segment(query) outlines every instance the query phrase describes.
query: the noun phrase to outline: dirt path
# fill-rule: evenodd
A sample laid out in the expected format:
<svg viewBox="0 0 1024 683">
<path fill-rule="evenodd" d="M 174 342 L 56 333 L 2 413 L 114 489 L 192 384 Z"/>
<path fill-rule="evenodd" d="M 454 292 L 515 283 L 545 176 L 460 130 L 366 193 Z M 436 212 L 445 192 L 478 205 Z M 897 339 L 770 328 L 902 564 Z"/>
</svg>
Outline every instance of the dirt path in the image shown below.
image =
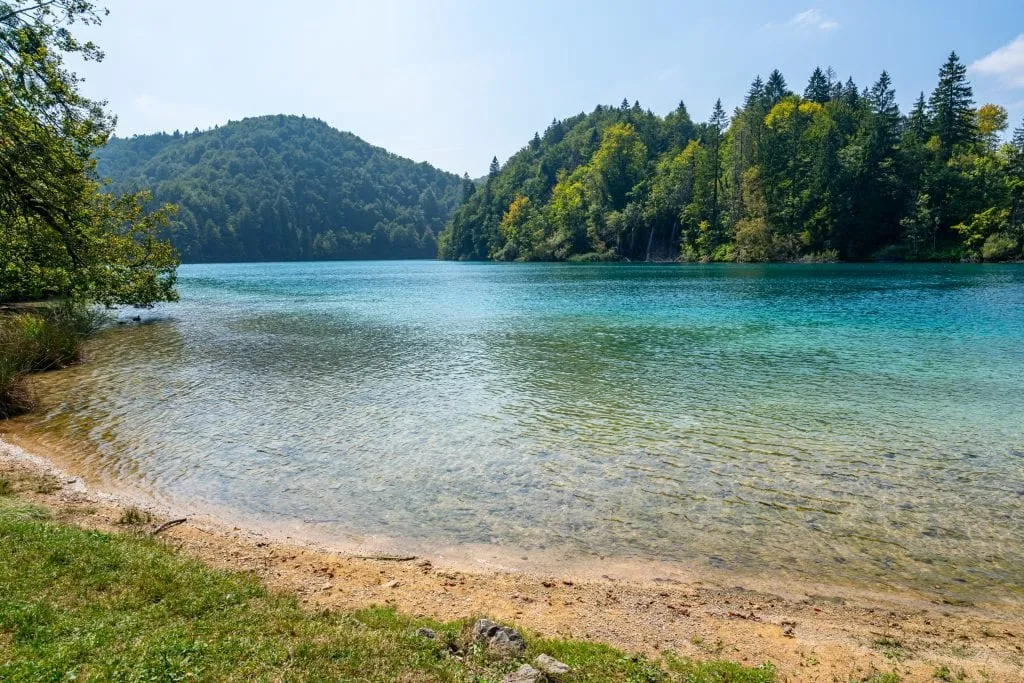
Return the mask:
<svg viewBox="0 0 1024 683">
<path fill-rule="evenodd" d="M 1020 609 L 948 605 L 910 596 L 853 596 L 840 590 L 811 592 L 793 585 L 758 591 L 671 578 L 638 579 L 613 573 L 598 578 L 571 572 L 557 576 L 477 570 L 448 566 L 435 558 L 357 558 L 315 546 L 282 541 L 206 518 L 177 525 L 159 535 L 183 552 L 216 567 L 253 573 L 272 590 L 293 594 L 311 608 L 352 609 L 386 603 L 406 613 L 448 619 L 487 615 L 545 635 L 581 638 L 655 656 L 666 651 L 697 658 L 725 658 L 752 665 L 771 660 L 784 681 L 862 681 L 880 673 L 896 672 L 904 681 L 959 680 L 1024 682 L 1024 616 Z M 125 532 L 133 527 L 118 523 L 134 501 L 85 488 L 84 482 L 0 441 L 0 475 L 12 481 L 18 494 L 53 510 L 58 519 L 92 529 Z M 167 519 L 157 510 L 143 528 L 152 529 Z"/>
</svg>

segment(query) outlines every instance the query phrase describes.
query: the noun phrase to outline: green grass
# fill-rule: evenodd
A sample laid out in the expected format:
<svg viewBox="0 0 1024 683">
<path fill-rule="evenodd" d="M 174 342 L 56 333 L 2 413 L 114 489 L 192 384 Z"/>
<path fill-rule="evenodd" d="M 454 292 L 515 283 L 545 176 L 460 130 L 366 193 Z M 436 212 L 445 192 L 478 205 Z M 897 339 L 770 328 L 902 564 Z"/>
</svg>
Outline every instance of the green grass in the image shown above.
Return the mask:
<svg viewBox="0 0 1024 683">
<path fill-rule="evenodd" d="M 23 504 L 16 496 L 0 497 L 0 673 L 0 681 L 110 680 L 133 681 L 227 680 L 496 681 L 519 662 L 491 660 L 470 643 L 468 622 L 441 623 L 407 617 L 383 607 L 351 613 L 313 612 L 302 609 L 293 598 L 270 594 L 250 576 L 215 571 L 175 553 L 156 540 L 136 535 L 104 534 L 54 522 L 44 509 Z M 544 651 L 575 668 L 571 681 L 707 681 L 719 683 L 759 683 L 776 680 L 770 664 L 753 670 L 728 662 L 699 662 L 670 658 L 656 662 L 597 644 L 537 638 L 527 635 L 527 661 Z M 414 634 L 420 625 L 434 629 L 440 636 L 433 641 Z"/>
<path fill-rule="evenodd" d="M 877 650 L 883 653 L 886 658 L 899 662 L 905 660 L 908 656 L 907 649 L 903 642 L 895 638 L 888 636 L 884 636 L 874 640 L 872 647 Z"/>
<path fill-rule="evenodd" d="M 21 312 L 4 312 L 0 317 L 0 418 L 8 418 L 32 409 L 34 402 L 25 380 L 26 374 L 65 367 L 80 360 L 83 340 L 97 329 L 102 319 L 102 314 L 80 305 L 65 303 L 33 307 Z"/>
</svg>

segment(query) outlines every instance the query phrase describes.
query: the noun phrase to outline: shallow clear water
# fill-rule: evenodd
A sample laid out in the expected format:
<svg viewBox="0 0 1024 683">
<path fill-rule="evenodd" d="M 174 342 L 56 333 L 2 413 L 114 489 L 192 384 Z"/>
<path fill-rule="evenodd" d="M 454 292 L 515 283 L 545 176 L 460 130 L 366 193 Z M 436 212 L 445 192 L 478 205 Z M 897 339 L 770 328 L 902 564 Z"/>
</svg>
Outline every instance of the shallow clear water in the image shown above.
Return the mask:
<svg viewBox="0 0 1024 683">
<path fill-rule="evenodd" d="M 384 535 L 412 545 L 483 543 L 576 556 L 617 555 L 745 570 L 782 569 L 808 578 L 1019 592 L 1024 583 L 1024 268 L 1009 266 L 771 266 L 525 265 L 377 262 L 184 266 L 180 272 L 181 302 L 146 314 L 150 324 L 115 329 L 93 345 L 90 363 L 43 379 L 52 410 L 25 422 L 28 428 L 92 443 L 92 465 L 112 476 L 131 476 L 173 501 L 208 501 L 268 520 L 301 521 L 319 533 Z"/>
</svg>

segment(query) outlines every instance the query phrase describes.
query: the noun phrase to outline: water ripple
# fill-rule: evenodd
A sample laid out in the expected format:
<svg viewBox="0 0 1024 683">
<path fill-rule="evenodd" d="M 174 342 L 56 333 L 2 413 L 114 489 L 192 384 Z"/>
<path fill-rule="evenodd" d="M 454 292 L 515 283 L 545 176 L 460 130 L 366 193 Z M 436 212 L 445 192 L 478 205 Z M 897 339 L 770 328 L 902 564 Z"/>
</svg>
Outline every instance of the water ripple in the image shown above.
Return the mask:
<svg viewBox="0 0 1024 683">
<path fill-rule="evenodd" d="M 345 263 L 182 267 L 182 303 L 158 309 L 150 324 L 113 330 L 92 345 L 89 364 L 41 378 L 49 410 L 22 423 L 68 443 L 88 443 L 86 459 L 99 470 L 148 484 L 174 500 L 204 500 L 276 520 L 301 521 L 342 534 L 382 534 L 415 543 L 485 543 L 577 553 L 628 555 L 741 568 L 782 568 L 807 576 L 926 585 L 1024 588 L 1024 426 L 1024 270 L 1012 267 L 934 266 L 682 267 Z"/>
</svg>

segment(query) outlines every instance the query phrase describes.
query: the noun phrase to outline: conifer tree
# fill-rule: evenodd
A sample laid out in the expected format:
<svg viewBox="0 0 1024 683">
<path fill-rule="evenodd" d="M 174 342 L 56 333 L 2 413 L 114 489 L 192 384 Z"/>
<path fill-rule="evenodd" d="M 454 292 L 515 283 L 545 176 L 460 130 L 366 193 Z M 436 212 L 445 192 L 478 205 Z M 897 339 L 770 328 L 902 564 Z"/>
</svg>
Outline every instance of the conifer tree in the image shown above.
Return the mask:
<svg viewBox="0 0 1024 683">
<path fill-rule="evenodd" d="M 929 113 L 932 121 L 933 133 L 938 136 L 941 156 L 945 160 L 949 158 L 957 146 L 972 141 L 974 137 L 973 104 L 973 91 L 966 75 L 966 66 L 961 63 L 956 53 L 952 52 L 939 72 L 939 83 L 929 99 Z"/>
<path fill-rule="evenodd" d="M 779 70 L 776 69 L 772 71 L 764 88 L 765 96 L 769 103 L 769 106 L 773 106 L 790 94 L 785 79 Z"/>
<path fill-rule="evenodd" d="M 758 103 L 764 96 L 764 83 L 760 76 L 757 76 L 750 86 L 744 100 L 744 107 L 746 108 Z"/>
<path fill-rule="evenodd" d="M 804 93 L 803 98 L 823 105 L 831 99 L 830 86 L 825 74 L 820 67 L 816 67 L 813 72 Z"/>
<path fill-rule="evenodd" d="M 709 124 L 710 141 L 713 181 L 711 216 L 711 226 L 713 234 L 717 237 L 719 230 L 719 200 L 721 173 L 721 146 L 723 134 L 727 125 L 727 118 L 720 98 L 716 100 Z"/>
<path fill-rule="evenodd" d="M 924 93 L 921 92 L 912 109 L 908 117 L 907 128 L 918 142 L 922 143 L 926 141 L 930 126 Z"/>
<path fill-rule="evenodd" d="M 883 70 L 879 78 L 868 91 L 867 99 L 876 118 L 875 130 L 878 134 L 879 142 L 884 145 L 893 145 L 899 134 L 900 118 L 899 108 L 895 99 L 895 92 L 893 88 L 891 79 L 887 71 Z"/>
</svg>

